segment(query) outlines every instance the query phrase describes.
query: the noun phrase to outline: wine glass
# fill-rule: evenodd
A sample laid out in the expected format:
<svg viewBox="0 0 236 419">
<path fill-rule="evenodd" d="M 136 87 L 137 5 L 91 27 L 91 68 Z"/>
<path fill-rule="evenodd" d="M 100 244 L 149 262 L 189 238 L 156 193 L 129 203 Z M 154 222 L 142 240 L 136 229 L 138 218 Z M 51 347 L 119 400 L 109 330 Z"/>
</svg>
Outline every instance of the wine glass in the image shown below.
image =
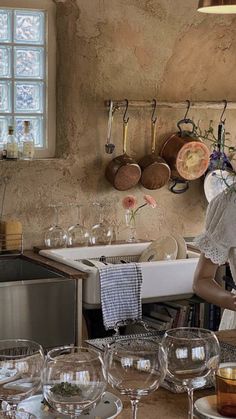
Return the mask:
<svg viewBox="0 0 236 419">
<path fill-rule="evenodd" d="M 105 350 L 104 361 L 105 372 L 109 384 L 111 384 L 113 388 L 117 389 L 121 394 L 126 395 L 130 398 L 132 409 L 132 419 L 136 419 L 137 417 L 138 403 L 141 397 L 148 395 L 157 389 L 164 378 L 166 373 L 166 357 L 161 344 L 150 338 L 148 339 L 131 339 L 121 338 L 108 345 Z"/>
<path fill-rule="evenodd" d="M 68 237 L 67 233 L 63 228 L 59 226 L 58 221 L 58 211 L 60 206 L 56 205 L 51 205 L 50 207 L 54 209 L 55 219 L 55 220 L 54 224 L 50 227 L 48 229 L 45 234 L 45 240 L 44 240 L 46 248 L 59 248 L 66 247 L 68 242 Z"/>
<path fill-rule="evenodd" d="M 44 368 L 43 377 L 43 390 L 44 396 L 49 405 L 58 412 L 69 415 L 72 418 L 78 418 L 85 409 L 95 406 L 100 399 L 106 388 L 106 383 L 102 369 L 102 359 L 100 355 L 97 351 L 83 347 L 64 346 L 64 347 L 55 348 L 48 352 Z"/>
<path fill-rule="evenodd" d="M 7 340 L 0 340 L 0 399 L 2 402 L 2 409 L 5 404 L 6 410 L 8 410 L 8 405 L 10 405 L 11 409 L 9 413 L 14 417 L 17 406 L 21 401 L 31 396 L 37 392 L 41 386 L 41 373 L 44 361 L 44 354 L 41 345 L 33 341 L 20 339 L 11 339 Z"/>
<path fill-rule="evenodd" d="M 103 203 L 94 202 L 93 205 L 96 209 L 99 214 L 99 222 L 96 224 L 91 228 L 90 237 L 90 244 L 92 245 L 111 244 L 113 233 L 113 229 L 111 225 L 105 220 L 104 211 L 105 207 Z"/>
<path fill-rule="evenodd" d="M 162 340 L 163 347 L 167 357 L 167 377 L 178 384 L 182 384 L 186 390 L 188 395 L 189 408 L 188 413 L 188 419 L 193 419 L 193 393 L 194 389 L 203 387 L 206 383 L 207 377 L 214 373 L 218 367 L 220 356 L 220 348 L 218 340 L 214 332 L 201 328 L 182 327 L 174 329 L 167 330 Z"/>
<path fill-rule="evenodd" d="M 76 206 L 77 210 L 77 223 L 69 227 L 68 232 L 68 245 L 71 246 L 79 245 L 84 246 L 88 246 L 89 242 L 89 233 L 85 226 L 81 223 L 81 209 L 82 205 L 77 204 Z"/>
</svg>

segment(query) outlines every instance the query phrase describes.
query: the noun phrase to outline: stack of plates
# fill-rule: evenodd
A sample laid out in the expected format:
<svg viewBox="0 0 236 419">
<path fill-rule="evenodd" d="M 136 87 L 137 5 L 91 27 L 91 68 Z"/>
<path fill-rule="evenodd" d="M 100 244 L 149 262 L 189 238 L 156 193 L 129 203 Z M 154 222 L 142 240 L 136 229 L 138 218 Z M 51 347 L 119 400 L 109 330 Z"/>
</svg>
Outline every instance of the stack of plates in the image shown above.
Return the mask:
<svg viewBox="0 0 236 419">
<path fill-rule="evenodd" d="M 164 236 L 152 242 L 148 247 L 141 255 L 138 262 L 148 262 L 166 260 L 185 259 L 187 254 L 187 248 L 184 238 L 176 234 L 171 234 L 173 235 Z"/>
</svg>

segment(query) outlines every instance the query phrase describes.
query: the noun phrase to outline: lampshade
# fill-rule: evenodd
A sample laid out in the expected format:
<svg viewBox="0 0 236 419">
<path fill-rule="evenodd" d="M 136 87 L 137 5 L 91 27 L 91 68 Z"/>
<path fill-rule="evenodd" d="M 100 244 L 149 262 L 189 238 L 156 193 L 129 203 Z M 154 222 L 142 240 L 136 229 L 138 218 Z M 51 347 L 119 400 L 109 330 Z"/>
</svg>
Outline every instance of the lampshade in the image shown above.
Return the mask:
<svg viewBox="0 0 236 419">
<path fill-rule="evenodd" d="M 205 13 L 226 14 L 231 14 L 236 13 L 236 0 L 199 0 L 198 11 L 201 12 Z"/>
</svg>

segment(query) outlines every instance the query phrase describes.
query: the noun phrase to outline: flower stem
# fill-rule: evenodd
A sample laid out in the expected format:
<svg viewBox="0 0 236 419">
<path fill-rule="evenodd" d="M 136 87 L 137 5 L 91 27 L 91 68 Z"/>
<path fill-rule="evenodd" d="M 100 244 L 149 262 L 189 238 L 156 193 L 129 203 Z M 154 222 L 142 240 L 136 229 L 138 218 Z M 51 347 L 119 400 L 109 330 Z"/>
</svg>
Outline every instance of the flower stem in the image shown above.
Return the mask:
<svg viewBox="0 0 236 419">
<path fill-rule="evenodd" d="M 140 206 L 134 211 L 133 212 L 134 217 L 135 215 L 138 211 L 139 210 L 147 205 L 147 203 L 145 203 Z"/>
</svg>

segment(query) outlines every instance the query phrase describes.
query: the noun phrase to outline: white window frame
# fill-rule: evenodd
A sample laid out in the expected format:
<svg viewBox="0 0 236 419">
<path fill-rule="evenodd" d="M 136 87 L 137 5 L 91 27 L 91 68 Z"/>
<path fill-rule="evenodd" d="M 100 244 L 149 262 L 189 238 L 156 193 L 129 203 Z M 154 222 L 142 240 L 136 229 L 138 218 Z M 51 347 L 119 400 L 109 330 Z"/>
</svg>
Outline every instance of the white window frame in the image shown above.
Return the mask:
<svg viewBox="0 0 236 419">
<path fill-rule="evenodd" d="M 48 158 L 55 157 L 56 147 L 56 6 L 53 0 L 0 0 L 0 8 L 17 9 L 29 9 L 42 11 L 46 12 L 46 85 L 45 92 L 46 98 L 45 102 L 46 110 L 45 115 L 46 115 L 44 123 L 45 125 L 44 149 L 35 149 L 35 158 Z"/>
</svg>

